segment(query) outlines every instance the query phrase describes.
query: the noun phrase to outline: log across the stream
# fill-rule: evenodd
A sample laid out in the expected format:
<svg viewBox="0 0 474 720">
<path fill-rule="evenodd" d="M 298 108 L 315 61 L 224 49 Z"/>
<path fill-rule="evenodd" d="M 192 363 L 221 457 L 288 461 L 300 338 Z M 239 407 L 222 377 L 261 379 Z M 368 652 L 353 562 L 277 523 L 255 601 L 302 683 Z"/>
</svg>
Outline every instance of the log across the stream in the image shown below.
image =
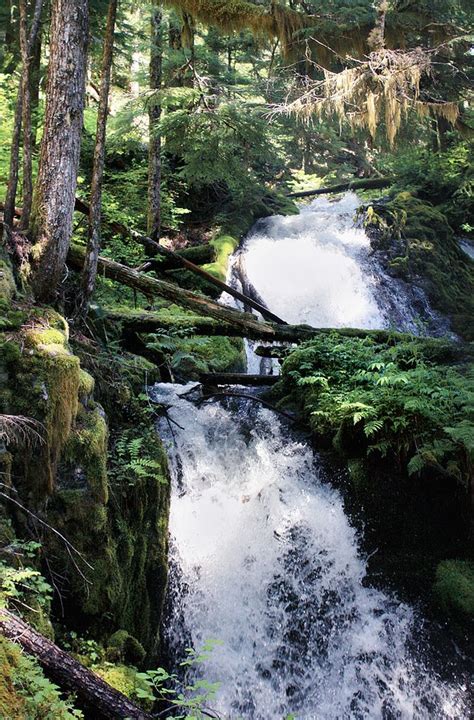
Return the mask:
<svg viewBox="0 0 474 720">
<path fill-rule="evenodd" d="M 6 610 L 0 609 L 0 631 L 4 636 L 20 645 L 25 651 L 36 659 L 51 679 L 63 690 L 76 694 L 80 704 L 90 711 L 90 717 L 102 720 L 117 720 L 127 718 L 131 720 L 151 720 L 152 716 L 145 712 L 120 692 L 113 688 L 95 673 L 82 665 L 68 653 L 62 650 L 54 643 L 35 630 L 29 625 L 15 615 Z"/>
<path fill-rule="evenodd" d="M 335 185 L 311 190 L 293 192 L 288 194 L 287 197 L 292 198 L 301 198 L 319 195 L 345 192 L 351 190 L 355 191 L 359 190 L 380 189 L 386 188 L 395 183 L 396 179 L 394 178 L 369 178 L 367 179 L 356 179 Z"/>
</svg>

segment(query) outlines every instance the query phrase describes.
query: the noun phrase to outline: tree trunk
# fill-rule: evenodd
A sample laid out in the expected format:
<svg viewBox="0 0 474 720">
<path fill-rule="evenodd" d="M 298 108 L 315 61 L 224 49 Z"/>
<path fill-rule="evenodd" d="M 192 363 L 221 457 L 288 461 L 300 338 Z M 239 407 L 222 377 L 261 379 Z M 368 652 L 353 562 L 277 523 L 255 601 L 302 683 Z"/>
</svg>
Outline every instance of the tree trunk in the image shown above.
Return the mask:
<svg viewBox="0 0 474 720">
<path fill-rule="evenodd" d="M 31 220 L 31 239 L 35 246 L 32 250 L 32 286 L 37 300 L 44 302 L 52 301 L 56 298 L 58 286 L 61 280 L 72 233 L 72 225 L 80 150 L 85 88 L 86 53 L 88 32 L 88 0 L 53 0 L 50 33 L 50 56 L 46 98 L 46 112 L 38 176 L 35 188 Z"/>
<path fill-rule="evenodd" d="M 86 316 L 90 300 L 94 292 L 97 272 L 97 264 L 100 248 L 102 185 L 105 154 L 106 132 L 112 61 L 115 25 L 117 9 L 117 0 L 110 0 L 108 10 L 103 53 L 96 137 L 91 188 L 88 233 L 88 242 L 82 277 L 81 315 Z"/>
<path fill-rule="evenodd" d="M 166 257 L 162 256 L 158 258 L 151 258 L 138 268 L 141 272 L 147 272 L 152 270 L 160 273 L 182 269 L 181 257 L 196 265 L 200 265 L 215 262 L 217 254 L 215 248 L 209 244 L 200 244 L 202 245 L 191 246 L 174 252 L 179 258 L 171 256 Z"/>
<path fill-rule="evenodd" d="M 6 244 L 11 234 L 15 209 L 15 202 L 18 183 L 20 138 L 23 120 L 25 150 L 31 163 L 30 124 L 30 92 L 29 72 L 32 52 L 39 29 L 42 5 L 42 0 L 36 0 L 30 31 L 28 34 L 27 23 L 27 11 L 26 0 L 21 0 L 19 4 L 20 16 L 20 42 L 22 61 L 22 67 L 14 119 L 14 123 L 11 146 L 9 177 L 4 209 L 3 242 Z M 27 182 L 26 192 L 30 191 L 30 197 L 25 199 L 31 204 L 31 187 Z M 30 163 L 30 176 L 31 180 L 31 165 Z"/>
<path fill-rule="evenodd" d="M 39 96 L 41 73 L 41 62 L 42 40 L 41 25 L 33 48 L 30 69 L 30 86 L 31 108 L 31 128 L 32 146 L 35 150 L 37 143 L 38 115 Z"/>
<path fill-rule="evenodd" d="M 26 16 L 26 11 L 24 11 L 25 19 L 20 23 L 25 27 L 21 32 L 21 47 L 23 63 L 22 93 L 23 91 L 22 110 L 23 154 L 23 197 L 21 229 L 28 230 L 31 211 L 33 190 L 32 171 L 32 155 L 33 145 L 31 108 L 31 69 L 38 43 L 37 42 L 41 18 L 42 0 L 36 3 L 30 35 L 27 39 Z"/>
<path fill-rule="evenodd" d="M 103 320 L 107 322 L 120 324 L 124 334 L 133 331 L 137 333 L 153 333 L 159 331 L 166 331 L 177 332 L 181 330 L 192 330 L 194 335 L 240 337 L 242 334 L 240 329 L 228 323 L 197 315 L 193 315 L 185 318 L 174 318 L 168 313 L 162 314 L 158 311 L 154 312 L 148 311 L 132 311 L 122 312 L 107 308 L 102 308 L 96 322 Z"/>
<path fill-rule="evenodd" d="M 71 656 L 19 618 L 3 608 L 0 613 L 0 630 L 4 636 L 20 645 L 25 651 L 36 659 L 51 679 L 63 690 L 76 694 L 80 704 L 91 711 L 93 717 L 102 720 L 116 720 L 126 718 L 133 720 L 151 720 L 151 716 L 133 703 L 124 695 L 107 684 L 103 679 L 81 664 Z"/>
<path fill-rule="evenodd" d="M 161 137 L 159 127 L 161 115 L 161 100 L 160 96 L 162 77 L 162 13 L 161 0 L 153 0 L 151 10 L 149 83 L 151 91 L 155 91 L 149 102 L 149 162 L 148 185 L 148 235 L 157 242 L 160 238 L 161 226 Z"/>
<path fill-rule="evenodd" d="M 395 183 L 396 179 L 394 178 L 369 178 L 367 179 L 353 180 L 335 185 L 312 190 L 289 193 L 286 197 L 295 198 L 300 198 L 332 193 L 344 192 L 349 190 L 370 189 L 381 189 L 389 186 Z"/>
</svg>

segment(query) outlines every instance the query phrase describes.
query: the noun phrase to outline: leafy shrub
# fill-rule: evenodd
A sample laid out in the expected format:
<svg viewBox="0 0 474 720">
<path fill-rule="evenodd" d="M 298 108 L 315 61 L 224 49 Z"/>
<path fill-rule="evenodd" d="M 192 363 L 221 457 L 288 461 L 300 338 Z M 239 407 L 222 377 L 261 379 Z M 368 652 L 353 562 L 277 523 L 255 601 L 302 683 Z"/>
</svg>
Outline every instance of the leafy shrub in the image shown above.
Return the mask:
<svg viewBox="0 0 474 720">
<path fill-rule="evenodd" d="M 409 337 L 386 344 L 377 344 L 370 338 L 346 338 L 334 333 L 320 337 L 292 352 L 283 364 L 280 392 L 286 392 L 303 407 L 313 429 L 319 436 L 329 438 L 342 453 L 353 457 L 374 453 L 381 457 L 393 459 L 411 475 L 427 470 L 454 478 L 467 487 L 474 455 L 474 368 L 471 362 L 449 366 L 458 350 L 445 341 L 425 340 Z"/>
</svg>

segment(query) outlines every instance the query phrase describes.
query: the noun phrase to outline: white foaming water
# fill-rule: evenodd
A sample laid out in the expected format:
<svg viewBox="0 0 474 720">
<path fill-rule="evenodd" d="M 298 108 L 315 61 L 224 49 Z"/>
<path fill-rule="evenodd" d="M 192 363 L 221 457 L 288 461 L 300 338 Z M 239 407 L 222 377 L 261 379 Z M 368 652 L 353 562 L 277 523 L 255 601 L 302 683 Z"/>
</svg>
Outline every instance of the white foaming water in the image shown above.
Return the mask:
<svg viewBox="0 0 474 720">
<path fill-rule="evenodd" d="M 259 222 L 232 259 L 230 275 L 232 280 L 241 285 L 246 295 L 257 293 L 260 299 L 277 315 L 289 323 L 304 323 L 319 327 L 352 327 L 369 328 L 394 327 L 400 330 L 419 333 L 429 328 L 430 334 L 445 334 L 449 329 L 448 322 L 433 312 L 422 290 L 401 280 L 388 276 L 371 254 L 370 240 L 364 230 L 355 223 L 354 218 L 361 203 L 356 194 L 348 192 L 338 201 L 321 197 L 300 208 L 300 214 L 292 216 L 274 216 Z M 225 302 L 234 302 L 229 296 L 224 295 Z"/>
<path fill-rule="evenodd" d="M 359 555 L 356 533 L 345 516 L 341 496 L 318 478 L 317 459 L 306 445 L 292 439 L 288 428 L 282 427 L 271 411 L 247 405 L 234 412 L 210 402 L 197 407 L 179 395 L 190 388 L 164 384 L 157 386 L 157 399 L 172 406 L 169 416 L 183 428 L 161 421 L 160 434 L 170 440 L 170 457 L 175 480 L 170 519 L 173 564 L 180 577 L 179 590 L 175 590 L 166 632 L 171 645 L 178 646 L 186 629 L 191 643 L 196 649 L 212 638 L 220 641 L 200 670 L 205 679 L 223 683 L 213 706 L 225 719 L 278 720 L 292 712 L 298 720 L 335 720 L 341 718 L 463 718 L 463 695 L 466 689 L 444 682 L 412 655 L 410 648 L 416 623 L 410 608 L 374 589 L 364 587 L 365 562 Z M 417 648 L 416 657 L 423 657 L 425 648 Z"/>
<path fill-rule="evenodd" d="M 168 441 L 174 485 L 171 506 L 171 609 L 165 627 L 166 642 L 176 654 L 189 643 L 198 650 L 209 638 L 221 641 L 199 672 L 209 681 L 221 681 L 221 688 L 213 705 L 223 719 L 281 720 L 291 713 L 299 720 L 363 720 L 467 719 L 467 689 L 460 683 L 441 679 L 428 663 L 429 647 L 419 639 L 420 626 L 412 610 L 384 593 L 364 586 L 365 560 L 360 556 L 357 535 L 344 512 L 341 496 L 320 480 L 317 456 L 303 443 L 296 441 L 273 413 L 248 400 L 227 409 L 215 403 L 193 404 L 187 387 L 163 384 L 156 386 L 157 400 L 171 407 L 169 414 L 178 425 L 160 421 L 160 435 Z M 274 313 L 291 322 L 304 322 L 319 326 L 381 327 L 391 321 L 378 297 L 379 284 L 369 261 L 369 242 L 364 232 L 352 225 L 358 198 L 351 193 L 335 204 L 322 198 L 303 209 L 300 216 L 271 218 L 257 228 L 235 257 L 244 291 L 255 290 Z M 252 372 L 259 362 L 248 347 Z M 404 303 L 400 301 L 401 317 L 409 317 Z"/>
<path fill-rule="evenodd" d="M 335 327 L 346 326 L 376 328 L 384 326 L 385 320 L 375 300 L 377 285 L 376 277 L 365 270 L 370 247 L 369 240 L 363 229 L 354 226 L 354 216 L 360 202 L 354 193 L 348 193 L 337 203 L 321 198 L 306 206 L 302 206 L 300 214 L 293 216 L 276 216 L 267 220 L 246 240 L 243 250 L 245 272 L 249 281 L 273 312 L 291 323 L 304 323 L 321 327 Z"/>
</svg>

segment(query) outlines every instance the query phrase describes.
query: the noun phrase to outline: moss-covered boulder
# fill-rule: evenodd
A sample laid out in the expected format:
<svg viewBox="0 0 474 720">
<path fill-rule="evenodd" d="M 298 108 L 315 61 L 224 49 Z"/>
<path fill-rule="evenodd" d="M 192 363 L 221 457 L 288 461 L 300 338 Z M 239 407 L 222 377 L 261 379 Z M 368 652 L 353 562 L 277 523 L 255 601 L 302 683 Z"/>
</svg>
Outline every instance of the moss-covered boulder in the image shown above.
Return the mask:
<svg viewBox="0 0 474 720">
<path fill-rule="evenodd" d="M 94 352 L 94 347 L 87 347 L 88 368 L 81 367 L 81 360 L 70 345 L 67 322 L 54 310 L 23 307 L 27 319 L 16 331 L 0 334 L 0 413 L 26 418 L 23 432 L 0 449 L 0 460 L 7 476 L 12 478 L 17 499 L 55 530 L 48 531 L 43 524 L 42 540 L 47 574 L 52 572 L 68 626 L 103 640 L 120 627 L 136 639 L 152 657 L 156 655 L 162 605 L 166 586 L 169 489 L 166 457 L 145 402 L 139 397 L 147 377 L 153 377 L 149 363 L 129 357 L 112 363 L 110 353 Z M 9 509 L 18 537 L 29 537 L 28 515 Z M 137 442 L 141 445 L 139 460 L 132 453 Z M 97 397 L 107 404 L 108 418 Z M 116 449 L 123 449 L 117 463 Z"/>
<path fill-rule="evenodd" d="M 470 619 L 474 624 L 474 561 L 466 560 L 445 560 L 439 564 L 436 570 L 436 579 L 433 588 L 435 596 L 442 608 L 447 612 L 455 615 L 458 619 L 463 620 Z"/>
<path fill-rule="evenodd" d="M 409 192 L 401 192 L 387 202 L 375 204 L 367 209 L 366 221 L 371 237 L 373 246 L 389 272 L 423 288 L 434 307 L 450 317 L 454 331 L 469 341 L 474 339 L 474 262 L 460 249 L 459 244 L 444 214 L 428 202 L 419 199 Z"/>
</svg>

